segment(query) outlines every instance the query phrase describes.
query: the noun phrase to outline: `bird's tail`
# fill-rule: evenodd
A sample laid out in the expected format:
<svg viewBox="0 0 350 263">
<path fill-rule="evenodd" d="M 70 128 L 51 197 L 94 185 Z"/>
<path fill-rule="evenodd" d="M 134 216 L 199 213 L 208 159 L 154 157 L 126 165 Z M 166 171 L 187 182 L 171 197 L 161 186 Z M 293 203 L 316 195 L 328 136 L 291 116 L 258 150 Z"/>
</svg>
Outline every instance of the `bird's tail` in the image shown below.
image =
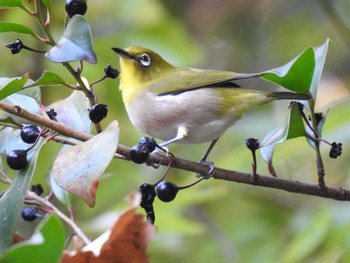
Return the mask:
<svg viewBox="0 0 350 263">
<path fill-rule="evenodd" d="M 272 93 L 268 93 L 267 96 L 273 98 L 277 100 L 309 100 L 311 97 L 311 95 L 306 93 L 302 93 L 284 92 L 270 92 Z"/>
</svg>

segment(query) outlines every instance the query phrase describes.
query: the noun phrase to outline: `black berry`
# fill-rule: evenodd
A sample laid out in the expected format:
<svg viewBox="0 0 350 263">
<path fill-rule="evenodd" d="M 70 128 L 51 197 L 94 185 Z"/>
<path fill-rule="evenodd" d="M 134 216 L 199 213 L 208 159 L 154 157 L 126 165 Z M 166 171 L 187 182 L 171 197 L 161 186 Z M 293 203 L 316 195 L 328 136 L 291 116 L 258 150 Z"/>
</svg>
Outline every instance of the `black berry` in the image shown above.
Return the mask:
<svg viewBox="0 0 350 263">
<path fill-rule="evenodd" d="M 66 0 L 65 3 L 65 9 L 67 13 L 70 18 L 77 14 L 82 15 L 83 15 L 86 13 L 87 9 L 87 5 L 85 0 Z"/>
<path fill-rule="evenodd" d="M 21 130 L 21 131 L 20 135 L 22 140 L 27 143 L 30 144 L 34 143 L 37 139 L 40 133 L 39 129 L 36 126 L 32 125 L 24 125 Z"/>
<path fill-rule="evenodd" d="M 165 202 L 169 202 L 175 199 L 176 196 L 179 190 L 179 187 L 178 187 L 173 183 L 166 181 L 162 181 L 157 185 L 155 190 L 158 197 L 161 201 Z"/>
<path fill-rule="evenodd" d="M 153 207 L 153 204 L 156 194 L 154 187 L 155 186 L 145 183 L 139 187 L 139 189 L 141 193 L 141 201 L 140 206 L 144 209 L 146 213 L 147 219 L 150 223 L 154 224 L 155 219 L 155 215 Z"/>
<path fill-rule="evenodd" d="M 254 151 L 258 149 L 260 145 L 259 141 L 258 140 L 258 139 L 253 138 L 249 138 L 247 139 L 246 140 L 246 144 L 247 148 L 251 150 L 252 151 Z"/>
<path fill-rule="evenodd" d="M 27 208 L 23 208 L 21 215 L 24 220 L 29 221 L 33 221 L 38 217 L 39 213 L 38 214 L 38 209 L 34 207 L 25 207 Z"/>
<path fill-rule="evenodd" d="M 332 158 L 336 159 L 338 157 L 342 154 L 342 145 L 343 144 L 334 142 L 331 144 L 331 148 L 329 153 L 329 157 Z"/>
<path fill-rule="evenodd" d="M 40 185 L 42 184 L 35 184 L 37 185 L 32 185 L 31 187 L 31 191 L 35 193 L 40 196 L 42 193 L 43 195 L 44 190 L 42 186 Z"/>
<path fill-rule="evenodd" d="M 12 54 L 16 54 L 20 52 L 24 45 L 23 44 L 21 40 L 18 39 L 14 42 L 6 44 L 6 47 L 10 49 Z"/>
<path fill-rule="evenodd" d="M 140 191 L 142 195 L 140 206 L 143 208 L 148 205 L 153 204 L 153 202 L 155 198 L 156 195 L 155 188 L 154 186 L 146 183 L 143 183 L 139 188 Z"/>
<path fill-rule="evenodd" d="M 89 112 L 89 116 L 90 120 L 94 123 L 98 123 L 104 119 L 107 115 L 108 111 L 108 105 L 102 104 L 96 104 L 92 106 Z"/>
<path fill-rule="evenodd" d="M 146 137 L 141 137 L 139 141 L 139 144 L 141 144 L 146 148 L 147 148 L 149 152 L 153 152 L 157 146 L 157 144 L 154 138 L 147 137 L 145 136 Z"/>
<path fill-rule="evenodd" d="M 149 151 L 147 147 L 146 148 L 143 144 L 139 144 L 134 146 L 130 149 L 130 157 L 132 161 L 138 164 L 142 164 L 142 163 L 146 162 L 149 156 Z"/>
<path fill-rule="evenodd" d="M 117 78 L 120 74 L 120 73 L 117 69 L 113 68 L 109 63 L 105 69 L 104 68 L 105 74 L 108 78 L 116 79 L 114 78 Z"/>
<path fill-rule="evenodd" d="M 27 165 L 28 164 L 27 157 L 27 152 L 24 150 L 11 150 L 7 155 L 7 164 L 11 169 L 18 170 L 24 169 Z"/>
</svg>

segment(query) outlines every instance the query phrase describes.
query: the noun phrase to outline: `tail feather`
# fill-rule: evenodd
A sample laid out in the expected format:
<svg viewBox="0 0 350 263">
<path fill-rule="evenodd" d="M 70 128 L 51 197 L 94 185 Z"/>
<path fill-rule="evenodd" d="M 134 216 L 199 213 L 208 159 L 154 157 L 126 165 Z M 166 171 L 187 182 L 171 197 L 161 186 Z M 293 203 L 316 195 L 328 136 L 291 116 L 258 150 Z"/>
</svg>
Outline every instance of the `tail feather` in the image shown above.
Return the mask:
<svg viewBox="0 0 350 263">
<path fill-rule="evenodd" d="M 270 92 L 272 93 L 268 93 L 267 96 L 273 98 L 277 100 L 308 100 L 312 97 L 311 96 L 310 94 L 302 93 L 284 92 Z"/>
</svg>

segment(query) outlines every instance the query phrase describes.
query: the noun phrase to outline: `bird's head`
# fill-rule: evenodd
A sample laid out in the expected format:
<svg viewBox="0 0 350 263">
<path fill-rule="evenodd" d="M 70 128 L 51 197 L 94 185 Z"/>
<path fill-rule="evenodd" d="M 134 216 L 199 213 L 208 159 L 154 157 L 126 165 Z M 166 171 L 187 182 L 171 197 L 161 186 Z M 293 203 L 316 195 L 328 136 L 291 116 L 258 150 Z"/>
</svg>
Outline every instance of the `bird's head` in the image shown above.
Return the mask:
<svg viewBox="0 0 350 263">
<path fill-rule="evenodd" d="M 137 46 L 132 46 L 125 49 L 115 48 L 111 48 L 120 56 L 121 87 L 123 92 L 127 89 L 145 89 L 154 83 L 160 80 L 171 71 L 174 67 L 163 59 L 160 55 L 153 51 L 149 49 L 143 47 Z"/>
</svg>

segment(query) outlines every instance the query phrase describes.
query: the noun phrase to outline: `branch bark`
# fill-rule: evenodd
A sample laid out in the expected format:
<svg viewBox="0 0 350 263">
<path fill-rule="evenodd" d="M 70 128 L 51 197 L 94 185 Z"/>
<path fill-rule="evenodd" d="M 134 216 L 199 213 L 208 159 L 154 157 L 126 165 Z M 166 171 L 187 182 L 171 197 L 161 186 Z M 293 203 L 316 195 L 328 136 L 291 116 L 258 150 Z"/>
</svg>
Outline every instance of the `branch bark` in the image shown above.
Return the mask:
<svg viewBox="0 0 350 263">
<path fill-rule="evenodd" d="M 298 181 L 283 179 L 282 178 L 266 176 L 257 174 L 255 177 L 251 174 L 234 171 L 231 171 L 215 167 L 214 179 L 229 181 L 257 186 L 259 186 L 283 190 L 290 192 L 316 196 L 343 201 L 350 201 L 350 191 L 339 187 L 321 187 L 317 184 L 311 184 Z M 33 114 L 25 110 L 18 106 L 14 106 L 3 103 L 0 102 L 0 109 L 33 122 L 51 129 L 59 133 L 59 134 L 83 141 L 87 141 L 93 137 L 92 135 L 76 131 L 67 126 L 61 124 L 39 115 Z M 186 160 L 179 158 L 172 161 L 171 167 L 196 173 L 205 174 L 209 171 L 209 165 Z M 170 160 L 168 157 L 157 154 L 151 154 L 147 162 L 149 165 L 156 164 L 167 166 Z M 130 148 L 119 144 L 116 153 L 123 156 L 126 160 L 130 160 Z"/>
</svg>

